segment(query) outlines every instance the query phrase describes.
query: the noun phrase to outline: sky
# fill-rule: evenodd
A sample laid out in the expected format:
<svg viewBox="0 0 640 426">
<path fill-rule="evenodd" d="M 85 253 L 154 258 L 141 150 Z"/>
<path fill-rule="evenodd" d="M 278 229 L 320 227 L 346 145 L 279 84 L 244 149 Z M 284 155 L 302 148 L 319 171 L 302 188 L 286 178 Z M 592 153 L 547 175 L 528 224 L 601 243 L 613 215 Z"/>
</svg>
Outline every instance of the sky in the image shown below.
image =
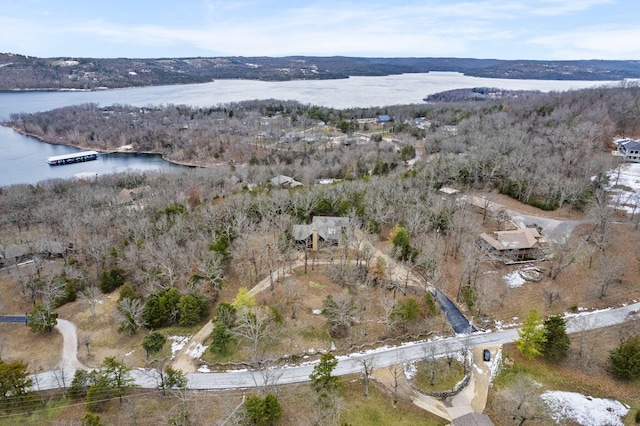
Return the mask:
<svg viewBox="0 0 640 426">
<path fill-rule="evenodd" d="M 0 0 L 0 52 L 42 57 L 116 57 L 139 58 L 237 56 L 288 56 L 437 57 L 555 60 L 599 59 L 640 60 L 640 0 L 354 0 L 278 0 L 15 0 Z"/>
</svg>

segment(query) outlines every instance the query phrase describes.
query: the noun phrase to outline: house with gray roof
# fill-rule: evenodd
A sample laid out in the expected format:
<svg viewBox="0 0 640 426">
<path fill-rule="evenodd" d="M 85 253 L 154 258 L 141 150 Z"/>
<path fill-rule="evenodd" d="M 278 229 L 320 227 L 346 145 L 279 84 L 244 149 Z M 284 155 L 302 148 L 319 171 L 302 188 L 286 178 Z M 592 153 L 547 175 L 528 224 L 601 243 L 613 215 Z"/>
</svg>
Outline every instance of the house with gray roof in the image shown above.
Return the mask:
<svg viewBox="0 0 640 426">
<path fill-rule="evenodd" d="M 633 162 L 640 163 L 640 142 L 632 139 L 619 139 L 615 141 L 618 148 L 617 152 L 614 153 L 615 155 L 623 157 L 625 162 Z"/>
<path fill-rule="evenodd" d="M 318 249 L 319 244 L 323 244 L 337 245 L 349 224 L 349 219 L 344 217 L 314 216 L 311 224 L 299 225 L 293 225 L 293 236 L 298 246 L 303 247 L 310 247 L 314 250 Z"/>
<path fill-rule="evenodd" d="M 298 186 L 303 186 L 302 182 L 297 181 L 291 177 L 283 175 L 279 175 L 270 179 L 270 183 L 275 187 L 280 187 L 286 189 L 294 188 Z"/>
</svg>

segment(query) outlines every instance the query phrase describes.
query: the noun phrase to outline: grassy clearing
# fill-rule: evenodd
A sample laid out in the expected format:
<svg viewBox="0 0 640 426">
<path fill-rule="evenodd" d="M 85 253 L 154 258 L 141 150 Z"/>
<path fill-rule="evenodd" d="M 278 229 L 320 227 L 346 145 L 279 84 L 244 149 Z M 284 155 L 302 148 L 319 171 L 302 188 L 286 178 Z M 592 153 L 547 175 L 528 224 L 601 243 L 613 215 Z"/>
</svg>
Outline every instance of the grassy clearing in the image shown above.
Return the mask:
<svg viewBox="0 0 640 426">
<path fill-rule="evenodd" d="M 394 407 L 392 397 L 388 395 L 377 385 L 370 385 L 368 397 L 363 396 L 363 386 L 362 381 L 352 377 L 344 377 L 342 392 L 344 400 L 344 407 L 340 417 L 340 423 L 358 426 L 415 425 L 444 425 L 448 422 L 417 407 L 409 402 L 400 400 Z"/>
<path fill-rule="evenodd" d="M 462 364 L 454 359 L 450 364 L 447 359 L 444 358 L 435 360 L 435 365 L 433 368 L 434 373 L 433 384 L 431 378 L 431 373 L 432 369 L 428 361 L 422 361 L 416 364 L 417 371 L 414 380 L 414 384 L 420 389 L 427 392 L 437 392 L 451 389 L 464 378 L 464 368 Z"/>
<path fill-rule="evenodd" d="M 56 421 L 66 408 L 68 400 L 64 399 L 50 401 L 45 405 L 34 410 L 27 415 L 23 413 L 4 414 L 0 413 L 0 426 L 14 426 L 19 423 L 22 426 L 38 426 L 51 423 Z"/>
</svg>

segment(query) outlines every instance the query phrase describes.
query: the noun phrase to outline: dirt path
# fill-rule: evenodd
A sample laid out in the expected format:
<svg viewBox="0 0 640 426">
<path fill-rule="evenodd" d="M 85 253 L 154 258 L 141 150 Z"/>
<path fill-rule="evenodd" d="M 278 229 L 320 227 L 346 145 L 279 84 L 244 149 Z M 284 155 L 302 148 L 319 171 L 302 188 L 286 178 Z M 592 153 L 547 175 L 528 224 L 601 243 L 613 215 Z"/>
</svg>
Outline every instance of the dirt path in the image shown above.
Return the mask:
<svg viewBox="0 0 640 426">
<path fill-rule="evenodd" d="M 172 368 L 179 370 L 185 373 L 192 373 L 197 371 L 197 361 L 198 357 L 194 355 L 200 347 L 209 337 L 213 330 L 213 324 L 209 320 L 196 334 L 192 336 L 187 344 L 180 350 L 175 353 Z M 363 235 L 357 236 L 367 245 L 366 248 L 373 251 L 375 258 L 380 257 L 384 258 L 389 269 L 388 274 L 389 278 L 403 285 L 426 290 L 430 286 L 425 280 L 405 266 L 374 246 L 363 237 Z M 268 290 L 271 286 L 272 279 L 268 275 L 252 288 L 248 291 L 250 295 L 255 296 L 263 291 Z M 273 283 L 278 282 L 291 275 L 287 272 L 280 272 L 278 279 L 273 278 Z M 291 270 L 304 266 L 304 260 L 298 259 L 291 266 Z M 314 263 L 317 265 L 328 265 L 332 262 L 323 261 Z"/>
<path fill-rule="evenodd" d="M 61 319 L 57 319 L 57 324 L 55 327 L 62 336 L 63 338 L 63 346 L 62 350 L 61 363 L 60 367 L 73 370 L 81 368 L 84 368 L 83 364 L 78 361 L 77 354 L 78 347 L 77 330 L 75 324 L 69 321 Z"/>
<path fill-rule="evenodd" d="M 213 330 L 213 325 L 211 321 L 208 321 L 196 334 L 192 336 L 186 345 L 174 355 L 174 359 L 171 367 L 184 373 L 194 373 L 197 369 L 197 357 L 192 354 L 209 338 Z M 261 292 L 270 288 L 271 284 L 271 278 L 267 276 L 252 288 L 249 292 L 250 295 L 255 296 Z M 304 261 L 295 261 L 292 266 L 292 270 L 304 265 Z M 287 273 L 280 273 L 280 280 L 291 275 Z"/>
</svg>

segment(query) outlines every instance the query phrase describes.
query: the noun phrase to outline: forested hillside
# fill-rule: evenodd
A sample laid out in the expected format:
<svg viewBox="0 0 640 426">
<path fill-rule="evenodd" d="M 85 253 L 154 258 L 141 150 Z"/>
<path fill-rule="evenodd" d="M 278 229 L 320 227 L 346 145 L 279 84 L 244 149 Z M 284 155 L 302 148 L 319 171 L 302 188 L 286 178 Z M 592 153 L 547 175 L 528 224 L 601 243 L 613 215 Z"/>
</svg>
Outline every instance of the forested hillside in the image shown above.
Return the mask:
<svg viewBox="0 0 640 426">
<path fill-rule="evenodd" d="M 490 59 L 452 58 L 368 58 L 346 57 L 258 57 L 162 58 L 40 58 L 8 53 L 0 53 L 0 90 L 93 90 L 98 89 L 209 82 L 215 79 L 250 79 L 271 81 L 333 79 L 354 76 L 376 76 L 409 73 L 424 73 L 432 71 L 453 71 L 472 76 L 498 78 L 564 80 L 620 80 L 640 77 L 640 63 L 636 61 L 513 61 Z"/>
<path fill-rule="evenodd" d="M 418 148 L 423 154 L 421 163 L 426 162 L 438 185 L 453 184 L 464 186 L 497 188 L 521 201 L 552 209 L 567 203 L 577 206 L 583 205 L 588 199 L 593 176 L 601 175 L 611 167 L 614 135 L 632 137 L 640 134 L 640 124 L 636 111 L 640 88 L 628 86 L 545 94 L 540 93 L 473 103 L 437 103 L 433 105 L 341 110 L 301 105 L 291 102 L 247 102 L 206 109 L 177 106 L 146 108 L 118 105 L 100 108 L 92 104 L 75 106 L 42 113 L 13 115 L 9 125 L 20 131 L 53 143 L 60 143 L 108 152 L 125 146 L 136 152 L 158 152 L 170 161 L 206 166 L 217 164 L 239 165 L 244 164 L 269 166 L 271 171 L 291 175 L 308 184 L 319 178 L 355 179 L 372 171 L 377 175 L 376 163 L 385 163 L 394 168 L 407 159 L 404 147 Z M 390 115 L 389 123 L 375 123 L 379 114 Z M 244 173 L 254 174 L 254 167 L 248 167 Z"/>
</svg>

